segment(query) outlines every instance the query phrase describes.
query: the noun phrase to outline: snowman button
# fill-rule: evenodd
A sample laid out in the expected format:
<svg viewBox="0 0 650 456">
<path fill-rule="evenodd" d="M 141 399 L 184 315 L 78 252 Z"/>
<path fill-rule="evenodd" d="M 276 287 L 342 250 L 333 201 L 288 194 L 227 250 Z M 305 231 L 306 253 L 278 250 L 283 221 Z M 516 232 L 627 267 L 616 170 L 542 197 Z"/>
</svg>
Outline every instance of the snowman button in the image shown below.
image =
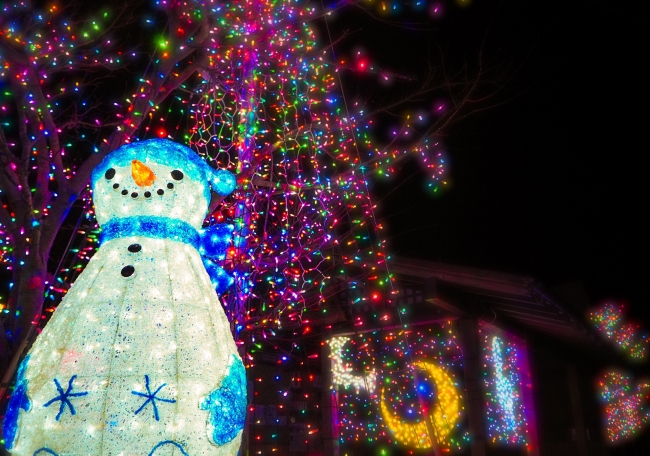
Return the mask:
<svg viewBox="0 0 650 456">
<path fill-rule="evenodd" d="M 142 248 L 140 244 L 135 243 L 128 246 L 128 251 L 134 253 L 141 251 Z"/>
<path fill-rule="evenodd" d="M 121 269 L 121 275 L 124 277 L 128 277 L 134 274 L 135 270 L 134 266 L 128 265 Z"/>
</svg>

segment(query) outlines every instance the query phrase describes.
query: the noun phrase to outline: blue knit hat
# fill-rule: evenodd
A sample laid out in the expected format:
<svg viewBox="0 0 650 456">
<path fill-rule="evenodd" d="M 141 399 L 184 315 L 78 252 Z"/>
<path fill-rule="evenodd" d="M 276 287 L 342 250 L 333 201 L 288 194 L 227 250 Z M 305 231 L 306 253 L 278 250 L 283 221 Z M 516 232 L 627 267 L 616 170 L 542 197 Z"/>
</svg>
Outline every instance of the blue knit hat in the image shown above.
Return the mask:
<svg viewBox="0 0 650 456">
<path fill-rule="evenodd" d="M 180 169 L 190 179 L 201 182 L 209 182 L 212 190 L 223 196 L 230 194 L 236 186 L 236 180 L 234 175 L 228 171 L 214 169 L 195 152 L 191 149 L 185 146 L 166 139 L 151 139 L 127 144 L 108 154 L 103 160 L 93 171 L 91 175 L 91 181 L 93 188 L 98 180 L 102 178 L 109 168 L 131 166 L 132 160 L 136 159 L 144 163 L 155 163 Z M 207 201 L 210 201 L 210 189 L 206 186 L 204 195 Z"/>
</svg>

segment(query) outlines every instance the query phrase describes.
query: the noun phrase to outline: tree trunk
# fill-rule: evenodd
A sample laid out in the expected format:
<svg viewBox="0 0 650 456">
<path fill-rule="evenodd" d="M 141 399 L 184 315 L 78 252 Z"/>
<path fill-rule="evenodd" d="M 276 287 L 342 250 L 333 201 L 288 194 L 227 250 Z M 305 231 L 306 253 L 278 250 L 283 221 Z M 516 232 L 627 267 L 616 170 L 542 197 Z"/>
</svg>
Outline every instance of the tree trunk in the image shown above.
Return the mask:
<svg viewBox="0 0 650 456">
<path fill-rule="evenodd" d="M 20 294 L 17 307 L 22 316 L 17 321 L 14 338 L 14 345 L 17 347 L 32 330 L 32 327 L 38 325 L 41 318 L 45 286 L 46 271 L 44 266 L 38 265 L 24 272 L 24 276 L 19 289 Z"/>
<path fill-rule="evenodd" d="M 9 344 L 9 340 L 6 336 L 6 330 L 4 325 L 2 319 L 0 319 L 0 379 L 8 367 L 12 354 L 12 350 Z"/>
<path fill-rule="evenodd" d="M 18 248 L 13 271 L 13 285 L 9 307 L 13 314 L 8 321 L 9 325 L 11 344 L 16 350 L 30 333 L 33 333 L 40 320 L 42 312 L 47 273 L 47 266 L 46 259 L 50 251 L 42 252 L 40 246 L 40 238 L 41 230 L 39 225 L 25 235 L 25 239 Z"/>
<path fill-rule="evenodd" d="M 2 350 L 0 350 L 0 380 L 0 397 L 4 397 L 7 388 L 24 353 L 32 343 L 37 331 L 42 312 L 46 275 L 46 264 L 36 242 L 36 247 L 26 255 L 25 249 L 17 261 L 12 274 L 14 286 L 12 290 L 9 306 L 13 314 L 10 342 L 6 336 L 5 329 L 0 323 L 4 338 Z M 20 265 L 21 259 L 25 264 Z M 8 343 L 4 345 L 5 339 Z"/>
</svg>

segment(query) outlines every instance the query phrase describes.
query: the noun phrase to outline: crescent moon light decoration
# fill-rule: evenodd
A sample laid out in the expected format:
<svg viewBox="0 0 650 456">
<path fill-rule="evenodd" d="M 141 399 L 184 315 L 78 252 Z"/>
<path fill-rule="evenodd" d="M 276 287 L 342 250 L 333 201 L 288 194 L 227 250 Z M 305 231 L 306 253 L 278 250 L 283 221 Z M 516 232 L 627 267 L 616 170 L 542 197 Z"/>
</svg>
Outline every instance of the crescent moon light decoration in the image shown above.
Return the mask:
<svg viewBox="0 0 650 456">
<path fill-rule="evenodd" d="M 414 367 L 424 370 L 429 374 L 436 384 L 438 400 L 431 414 L 426 418 L 431 420 L 436 434 L 436 439 L 440 444 L 449 445 L 447 437 L 454 428 L 459 417 L 460 397 L 452 380 L 442 368 L 434 364 L 422 361 L 414 362 Z M 396 416 L 390 405 L 385 402 L 385 388 L 382 388 L 380 399 L 380 407 L 384 421 L 396 440 L 405 445 L 417 448 L 429 448 L 433 446 L 428 434 L 426 423 L 422 421 L 414 424 L 404 422 L 400 417 Z"/>
</svg>

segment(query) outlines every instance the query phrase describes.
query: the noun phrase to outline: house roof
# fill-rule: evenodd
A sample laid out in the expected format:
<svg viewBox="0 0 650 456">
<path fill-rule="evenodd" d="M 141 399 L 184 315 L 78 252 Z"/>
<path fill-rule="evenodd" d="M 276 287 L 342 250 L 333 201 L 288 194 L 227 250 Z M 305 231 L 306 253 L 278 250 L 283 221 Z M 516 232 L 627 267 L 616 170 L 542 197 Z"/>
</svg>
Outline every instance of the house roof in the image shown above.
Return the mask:
<svg viewBox="0 0 650 456">
<path fill-rule="evenodd" d="M 593 352 L 595 348 L 603 346 L 601 338 L 597 336 L 593 330 L 585 324 L 583 316 L 577 315 L 532 277 L 518 275 L 407 258 L 394 258 L 391 262 L 391 271 L 401 277 L 419 278 L 425 281 L 433 281 L 434 297 L 429 296 L 428 301 L 446 313 L 458 316 L 474 315 L 484 322 L 509 327 L 525 337 L 534 333 L 539 336 L 546 337 L 550 336 L 558 342 L 567 343 Z"/>
</svg>

